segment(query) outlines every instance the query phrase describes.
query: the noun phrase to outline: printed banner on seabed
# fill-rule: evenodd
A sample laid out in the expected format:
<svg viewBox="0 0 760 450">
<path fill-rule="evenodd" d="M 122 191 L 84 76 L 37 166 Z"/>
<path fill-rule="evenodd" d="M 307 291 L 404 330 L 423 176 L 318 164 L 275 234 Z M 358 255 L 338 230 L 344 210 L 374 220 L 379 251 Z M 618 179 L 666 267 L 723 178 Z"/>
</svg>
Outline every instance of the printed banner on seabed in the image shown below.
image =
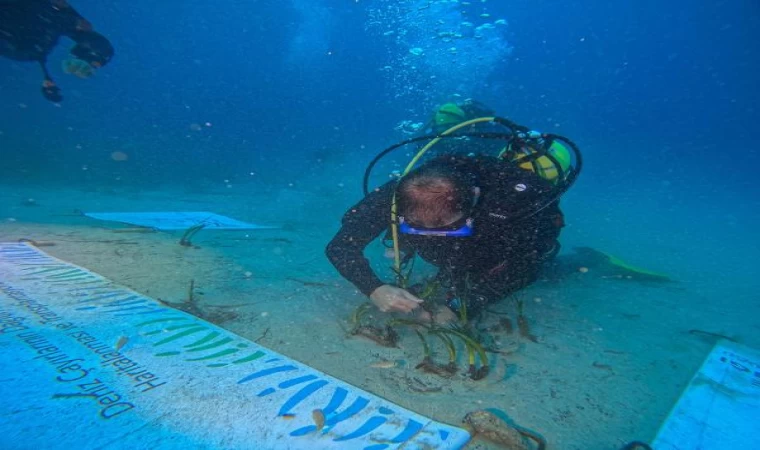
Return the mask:
<svg viewBox="0 0 760 450">
<path fill-rule="evenodd" d="M 465 430 L 430 420 L 202 320 L 120 286 L 92 272 L 57 259 L 29 244 L 0 243 L 0 374 L 0 406 L 4 414 L 0 429 L 0 448 L 72 448 L 86 443 L 88 447 L 149 448 L 365 449 L 370 450 L 426 448 L 459 449 L 470 439 Z"/>
<path fill-rule="evenodd" d="M 760 351 L 726 340 L 721 340 L 715 346 L 682 394 L 658 433 L 652 447 L 657 450 L 709 449 L 714 450 L 754 449 L 760 448 L 760 360 Z"/>
</svg>

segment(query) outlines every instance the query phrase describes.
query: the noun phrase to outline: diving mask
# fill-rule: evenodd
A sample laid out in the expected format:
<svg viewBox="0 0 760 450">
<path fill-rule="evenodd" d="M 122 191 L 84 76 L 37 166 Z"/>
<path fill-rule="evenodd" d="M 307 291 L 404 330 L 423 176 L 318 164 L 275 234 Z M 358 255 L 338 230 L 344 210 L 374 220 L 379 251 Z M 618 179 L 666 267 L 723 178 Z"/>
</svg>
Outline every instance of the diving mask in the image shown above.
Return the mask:
<svg viewBox="0 0 760 450">
<path fill-rule="evenodd" d="M 430 228 L 412 225 L 407 222 L 403 216 L 399 216 L 399 232 L 405 234 L 411 235 L 428 236 L 455 237 L 468 237 L 473 235 L 474 231 L 474 220 L 470 217 L 464 216 L 460 219 L 448 225 L 441 227 Z"/>
</svg>

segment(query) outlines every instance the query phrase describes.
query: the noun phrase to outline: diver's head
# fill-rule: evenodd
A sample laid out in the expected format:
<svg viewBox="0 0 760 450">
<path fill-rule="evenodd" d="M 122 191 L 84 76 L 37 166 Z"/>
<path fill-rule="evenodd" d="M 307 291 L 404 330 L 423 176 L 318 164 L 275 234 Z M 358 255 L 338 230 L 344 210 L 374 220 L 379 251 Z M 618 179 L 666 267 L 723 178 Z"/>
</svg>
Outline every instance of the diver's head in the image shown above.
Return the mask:
<svg viewBox="0 0 760 450">
<path fill-rule="evenodd" d="M 438 164 L 429 164 L 419 168 L 402 178 L 397 189 L 397 209 L 401 232 L 407 234 L 443 236 L 468 236 L 472 234 L 472 220 L 469 216 L 479 194 L 479 189 L 471 182 L 451 168 Z"/>
<path fill-rule="evenodd" d="M 71 55 L 77 59 L 85 62 L 96 69 L 106 65 L 112 58 L 114 54 L 114 49 L 110 42 L 102 35 L 94 31 L 80 31 L 72 38 L 76 41 L 76 45 L 70 51 Z"/>
</svg>

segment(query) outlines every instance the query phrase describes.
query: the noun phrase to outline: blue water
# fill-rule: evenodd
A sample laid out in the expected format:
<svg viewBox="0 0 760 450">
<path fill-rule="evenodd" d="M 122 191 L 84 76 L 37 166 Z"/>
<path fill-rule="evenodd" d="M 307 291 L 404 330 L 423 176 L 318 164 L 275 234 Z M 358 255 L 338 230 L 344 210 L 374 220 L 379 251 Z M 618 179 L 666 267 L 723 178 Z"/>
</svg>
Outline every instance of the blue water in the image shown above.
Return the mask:
<svg viewBox="0 0 760 450">
<path fill-rule="evenodd" d="M 68 163 L 52 172 L 73 171 L 83 164 L 98 166 L 103 146 L 126 149 L 134 161 L 149 167 L 149 176 L 184 177 L 174 169 L 178 160 L 190 170 L 211 160 L 221 174 L 234 162 L 263 165 L 278 160 L 271 147 L 288 144 L 291 165 L 322 151 L 338 147 L 364 161 L 377 150 L 379 141 L 394 141 L 389 131 L 401 119 L 425 120 L 432 106 L 456 92 L 477 97 L 518 122 L 563 133 L 582 143 L 603 141 L 611 147 L 603 154 L 586 150 L 594 168 L 618 166 L 620 154 L 611 155 L 612 145 L 635 142 L 637 159 L 650 171 L 658 171 L 647 158 L 676 158 L 679 166 L 745 178 L 731 157 L 715 156 L 752 138 L 759 94 L 754 84 L 758 70 L 757 5 L 750 1 L 708 4 L 640 2 L 626 6 L 594 2 L 546 2 L 474 3 L 463 17 L 452 7 L 440 8 L 428 22 L 443 21 L 449 30 L 460 17 L 478 25 L 482 12 L 508 22 L 487 38 L 479 54 L 473 45 L 452 43 L 461 50 L 456 56 L 458 84 L 445 75 L 453 66 L 436 51 L 428 52 L 436 67 L 419 67 L 415 70 L 438 77 L 439 82 L 402 72 L 410 48 L 430 43 L 428 26 L 409 11 L 429 2 L 362 1 L 339 5 L 300 1 L 261 1 L 225 8 L 201 2 L 186 4 L 139 2 L 111 5 L 83 0 L 74 6 L 116 45 L 115 59 L 95 79 L 81 80 L 63 75 L 58 63 L 69 45 L 64 41 L 50 58 L 52 71 L 67 96 L 60 109 L 50 106 L 38 93 L 37 65 L 1 61 L 3 152 L 23 145 L 25 158 L 12 153 L 21 166 L 53 160 Z M 734 151 L 751 168 L 758 154 L 750 147 Z M 408 95 L 395 78 L 417 82 L 407 89 L 425 89 L 420 95 Z M 208 122 L 214 127 L 193 133 L 190 125 Z M 397 41 L 399 30 L 411 28 L 410 37 Z M 361 153 L 354 145 L 361 142 L 374 144 Z M 8 177 L 16 171 L 6 164 L 2 172 Z M 678 155 L 689 147 L 689 159 Z M 379 16 L 382 26 L 372 26 Z"/>
<path fill-rule="evenodd" d="M 753 0 L 710 2 L 628 2 L 525 0 L 463 3 L 415 0 L 265 0 L 244 2 L 71 1 L 78 11 L 114 43 L 115 59 L 90 80 L 66 76 L 59 65 L 71 43 L 64 38 L 48 62 L 66 100 L 56 106 L 39 95 L 41 76 L 36 65 L 0 59 L 0 184 L 23 200 L 23 187 L 137 191 L 180 187 L 190 193 L 245 185 L 278 201 L 246 211 L 245 190 L 219 203 L 219 209 L 252 213 L 250 219 L 299 220 L 319 248 L 336 230 L 341 213 L 361 196 L 360 184 L 364 167 L 378 151 L 408 136 L 394 129 L 401 121 L 425 122 L 435 105 L 453 98 L 474 97 L 496 109 L 499 114 L 535 129 L 567 135 L 583 149 L 585 168 L 577 184 L 562 201 L 568 224 L 561 237 L 565 248 L 590 245 L 680 281 L 679 292 L 616 286 L 578 294 L 590 296 L 577 313 L 601 321 L 610 297 L 636 310 L 635 299 L 647 299 L 646 312 L 674 329 L 707 328 L 738 336 L 745 345 L 760 347 L 757 265 L 760 219 L 760 149 L 756 135 L 760 121 L 760 6 Z M 304 217 L 293 190 L 331 196 L 318 216 Z M 33 221 L 49 220 L 26 211 L 0 211 L 0 216 Z M 313 263 L 324 277 L 338 278 L 324 260 Z M 689 377 L 683 374 L 674 384 L 682 387 Z M 127 161 L 114 160 L 114 151 L 127 156 Z M 448 33 L 459 33 L 463 37 L 447 40 Z M 647 326 L 634 329 L 645 336 Z"/>
</svg>

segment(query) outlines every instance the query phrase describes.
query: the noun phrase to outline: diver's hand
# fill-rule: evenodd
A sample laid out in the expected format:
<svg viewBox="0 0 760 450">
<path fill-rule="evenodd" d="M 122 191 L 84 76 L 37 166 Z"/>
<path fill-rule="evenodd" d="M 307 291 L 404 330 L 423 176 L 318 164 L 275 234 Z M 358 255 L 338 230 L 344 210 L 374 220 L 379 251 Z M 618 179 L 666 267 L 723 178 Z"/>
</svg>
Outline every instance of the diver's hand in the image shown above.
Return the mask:
<svg viewBox="0 0 760 450">
<path fill-rule="evenodd" d="M 425 323 L 433 323 L 437 325 L 450 325 L 456 323 L 459 319 L 456 313 L 446 306 L 441 305 L 435 309 L 433 314 L 423 309 L 420 309 L 415 312 L 416 319 Z"/>
<path fill-rule="evenodd" d="M 63 99 L 60 88 L 51 80 L 45 80 L 42 85 L 41 90 L 44 97 L 48 100 L 52 102 L 57 103 L 61 102 Z"/>
<path fill-rule="evenodd" d="M 408 313 L 419 307 L 422 302 L 422 300 L 401 288 L 386 284 L 375 289 L 370 295 L 370 299 L 375 306 L 382 312 L 401 312 Z"/>
</svg>

